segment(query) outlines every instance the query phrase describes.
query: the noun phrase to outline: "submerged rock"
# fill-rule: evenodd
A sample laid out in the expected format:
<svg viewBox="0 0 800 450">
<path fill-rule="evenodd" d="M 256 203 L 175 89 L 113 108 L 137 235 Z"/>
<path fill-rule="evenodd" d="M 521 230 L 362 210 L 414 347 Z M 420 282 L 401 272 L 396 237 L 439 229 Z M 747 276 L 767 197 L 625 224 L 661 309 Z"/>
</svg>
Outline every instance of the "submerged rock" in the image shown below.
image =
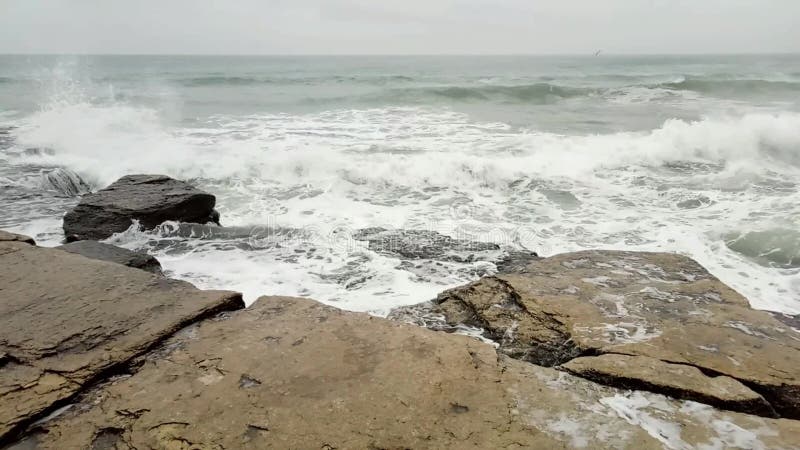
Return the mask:
<svg viewBox="0 0 800 450">
<path fill-rule="evenodd" d="M 22 428 L 55 410 L 95 381 L 121 370 L 131 359 L 145 352 L 182 327 L 219 312 L 243 308 L 241 294 L 221 291 L 201 291 L 184 282 L 168 279 L 119 265 L 101 262 L 64 251 L 38 247 L 21 242 L 3 241 L 0 247 L 0 302 L 0 354 L 4 355 L 0 370 L 0 445 Z"/>
<path fill-rule="evenodd" d="M 695 209 L 710 205 L 713 201 L 706 196 L 700 196 L 698 197 L 689 199 L 678 202 L 676 206 L 681 209 Z"/>
<path fill-rule="evenodd" d="M 129 175 L 121 178 L 106 188 L 84 196 L 78 205 L 64 216 L 63 228 L 68 242 L 80 240 L 101 240 L 128 229 L 135 219 L 145 229 L 151 229 L 168 220 L 193 223 L 219 223 L 219 215 L 214 209 L 216 200 L 214 196 L 198 189 L 185 182 L 158 175 Z"/>
<path fill-rule="evenodd" d="M 428 317 L 440 314 L 449 326 L 465 325 L 483 329 L 485 337 L 498 343 L 500 352 L 521 360 L 548 367 L 564 365 L 574 373 L 617 386 L 634 386 L 683 398 L 710 402 L 722 407 L 770 416 L 774 410 L 783 417 L 800 419 L 800 333 L 767 313 L 751 309 L 746 299 L 722 283 L 689 258 L 671 254 L 602 251 L 586 251 L 560 255 L 532 262 L 522 272 L 491 277 L 443 293 L 425 310 Z M 719 383 L 718 376 L 725 376 L 740 383 L 731 400 L 703 389 Z M 580 357 L 597 357 L 608 354 L 626 355 L 634 359 L 603 359 L 602 371 L 598 361 L 582 360 L 586 368 L 579 370 L 569 362 Z M 674 366 L 655 366 L 656 362 L 696 367 L 690 376 L 669 376 Z"/>
<path fill-rule="evenodd" d="M 396 256 L 407 259 L 427 259 L 444 261 L 467 262 L 476 260 L 476 253 L 501 250 L 497 244 L 465 239 L 455 239 L 434 231 L 422 230 L 390 230 L 375 227 L 360 230 L 353 235 L 353 239 L 368 242 L 369 249 L 379 253 Z"/>
<path fill-rule="evenodd" d="M 162 268 L 160 262 L 154 257 L 146 253 L 140 252 L 136 252 L 116 246 L 95 241 L 78 241 L 55 247 L 55 248 L 73 253 L 79 254 L 89 258 L 121 264 L 126 266 L 143 270 L 156 274 L 162 274 Z"/>
<path fill-rule="evenodd" d="M 491 346 L 463 336 L 448 335 L 359 314 L 343 312 L 309 300 L 266 296 L 246 310 L 231 313 L 227 320 L 205 321 L 170 338 L 162 347 L 138 359 L 131 369 L 133 375 L 102 384 L 84 394 L 71 408 L 32 429 L 17 448 L 32 444 L 41 449 L 88 448 L 239 449 L 290 448 L 307 449 L 470 448 L 604 449 L 721 448 L 728 445 L 749 448 L 793 448 L 800 423 L 719 411 L 696 403 L 672 400 L 655 394 L 625 391 L 603 386 L 551 369 L 499 356 Z"/>
<path fill-rule="evenodd" d="M 403 260 L 397 268 L 410 272 L 422 280 L 443 279 L 448 276 L 442 272 L 459 275 L 465 280 L 494 272 L 483 268 L 473 268 L 469 271 L 450 264 L 443 263 L 468 264 L 478 262 L 494 263 L 497 272 L 504 273 L 515 272 L 527 266 L 532 261 L 540 258 L 535 252 L 504 247 L 494 243 L 477 241 L 473 239 L 456 239 L 431 230 L 389 230 L 382 228 L 368 228 L 357 231 L 352 237 L 356 240 L 368 242 L 369 249 L 378 253 L 399 258 Z"/>
</svg>

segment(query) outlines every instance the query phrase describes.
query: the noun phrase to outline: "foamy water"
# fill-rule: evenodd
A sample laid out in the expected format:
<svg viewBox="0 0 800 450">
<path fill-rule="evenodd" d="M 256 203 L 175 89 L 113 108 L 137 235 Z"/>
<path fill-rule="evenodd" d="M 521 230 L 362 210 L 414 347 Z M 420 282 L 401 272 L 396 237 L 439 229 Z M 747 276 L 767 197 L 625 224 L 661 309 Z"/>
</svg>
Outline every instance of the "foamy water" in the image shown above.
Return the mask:
<svg viewBox="0 0 800 450">
<path fill-rule="evenodd" d="M 396 256 L 375 253 L 350 236 L 363 227 L 435 230 L 444 234 L 498 243 L 547 255 L 589 248 L 680 252 L 696 259 L 718 277 L 748 297 L 754 307 L 800 314 L 800 129 L 798 60 L 762 60 L 762 73 L 752 73 L 753 64 L 736 61 L 618 61 L 599 68 L 590 60 L 499 61 L 496 74 L 480 63 L 456 61 L 463 72 L 452 74 L 445 63 L 420 59 L 411 69 L 390 59 L 334 63 L 309 60 L 267 63 L 205 60 L 187 68 L 159 60 L 137 66 L 128 61 L 105 61 L 106 69 L 46 60 L 27 72 L 19 62 L 10 78 L 40 98 L 36 106 L 11 104 L 9 87 L 0 86 L 1 126 L 12 127 L 0 160 L 0 179 L 5 187 L 2 227 L 34 236 L 46 246 L 60 241 L 60 217 L 77 200 L 56 195 L 41 177 L 55 167 L 71 170 L 97 189 L 128 173 L 159 173 L 190 180 L 217 196 L 223 224 L 235 231 L 188 238 L 172 223 L 152 232 L 129 231 L 111 239 L 111 243 L 152 252 L 172 275 L 202 287 L 241 290 L 249 301 L 272 294 L 308 296 L 347 309 L 386 313 L 390 308 L 428 300 L 439 292 L 493 270 L 491 262 L 441 262 L 437 269 L 411 268 Z"/>
</svg>

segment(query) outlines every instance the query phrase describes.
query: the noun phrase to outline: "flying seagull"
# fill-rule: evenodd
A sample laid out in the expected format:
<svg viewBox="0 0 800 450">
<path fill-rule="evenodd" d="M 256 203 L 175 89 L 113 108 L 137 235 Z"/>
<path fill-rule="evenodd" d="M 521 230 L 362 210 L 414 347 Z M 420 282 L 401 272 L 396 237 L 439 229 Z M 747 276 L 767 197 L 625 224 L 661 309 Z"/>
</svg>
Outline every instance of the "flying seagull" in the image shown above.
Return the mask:
<svg viewBox="0 0 800 450">
<path fill-rule="evenodd" d="M 600 56 L 600 55 L 602 52 L 602 50 L 597 50 L 594 55 L 595 57 Z"/>
</svg>

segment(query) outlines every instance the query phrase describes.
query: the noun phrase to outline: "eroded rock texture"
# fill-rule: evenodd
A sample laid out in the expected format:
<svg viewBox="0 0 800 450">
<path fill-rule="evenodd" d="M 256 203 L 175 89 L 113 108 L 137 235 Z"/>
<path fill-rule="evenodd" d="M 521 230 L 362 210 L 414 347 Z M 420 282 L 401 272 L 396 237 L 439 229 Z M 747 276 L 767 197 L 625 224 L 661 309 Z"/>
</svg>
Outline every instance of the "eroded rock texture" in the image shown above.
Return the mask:
<svg viewBox="0 0 800 450">
<path fill-rule="evenodd" d="M 0 443 L 22 427 L 54 409 L 94 381 L 116 371 L 134 357 L 144 352 L 185 325 L 222 311 L 244 307 L 240 294 L 220 291 L 200 291 L 187 283 L 168 279 L 113 263 L 98 261 L 63 251 L 37 247 L 23 242 L 3 241 L 0 245 L 0 320 Z"/>
<path fill-rule="evenodd" d="M 560 372 L 497 355 L 493 347 L 468 337 L 441 333 L 359 314 L 344 312 L 307 300 L 266 296 L 246 310 L 231 313 L 227 320 L 205 321 L 174 336 L 159 349 L 138 360 L 133 376 L 114 379 L 87 393 L 61 415 L 34 428 L 15 449 L 31 446 L 44 449 L 83 448 L 227 449 L 474 448 L 600 449 L 723 448 L 794 448 L 799 423 L 720 411 L 697 403 L 672 400 L 656 394 L 616 390 Z"/>
<path fill-rule="evenodd" d="M 395 314 L 408 316 L 421 308 L 429 318 L 439 313 L 450 328 L 462 324 L 484 329 L 484 336 L 498 343 L 501 352 L 515 358 L 548 367 L 563 365 L 574 373 L 611 385 L 648 389 L 682 398 L 704 401 L 733 410 L 800 419 L 800 333 L 767 313 L 751 309 L 746 299 L 722 283 L 691 259 L 679 255 L 669 254 L 604 251 L 587 251 L 560 255 L 532 262 L 518 273 L 489 277 L 442 294 L 430 305 Z M 731 392 L 721 393 L 720 375 L 731 379 L 723 383 Z M 632 358 L 609 358 L 608 354 L 626 355 Z M 581 367 L 569 362 L 581 356 Z M 690 366 L 698 370 L 679 369 L 676 365 Z"/>
</svg>

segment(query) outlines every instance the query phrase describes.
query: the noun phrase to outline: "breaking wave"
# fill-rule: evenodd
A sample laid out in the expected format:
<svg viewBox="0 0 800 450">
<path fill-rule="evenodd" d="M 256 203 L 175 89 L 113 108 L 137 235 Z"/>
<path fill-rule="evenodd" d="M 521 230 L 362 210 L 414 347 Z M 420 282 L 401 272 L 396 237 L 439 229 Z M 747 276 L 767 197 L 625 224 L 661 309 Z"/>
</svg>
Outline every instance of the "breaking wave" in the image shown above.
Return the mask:
<svg viewBox="0 0 800 450">
<path fill-rule="evenodd" d="M 102 106 L 80 103 L 38 112 L 18 122 L 14 134 L 22 147 L 52 149 L 52 154 L 28 155 L 28 159 L 62 165 L 82 175 L 90 184 L 103 185 L 129 172 L 156 172 L 186 178 L 222 179 L 239 177 L 302 183 L 313 182 L 409 186 L 504 186 L 523 176 L 556 176 L 579 179 L 595 171 L 630 166 L 656 167 L 675 161 L 723 163 L 727 169 L 745 168 L 756 172 L 779 171 L 800 167 L 800 113 L 754 113 L 733 117 L 711 117 L 696 121 L 668 120 L 659 128 L 651 131 L 569 136 L 530 130 L 515 131 L 503 123 L 475 123 L 462 113 L 411 108 L 392 108 L 332 111 L 305 115 L 259 115 L 215 118 L 208 128 L 173 128 L 163 125 L 157 110 L 123 105 Z M 442 169 L 450 175 L 442 178 Z"/>
<path fill-rule="evenodd" d="M 743 79 L 722 79 L 686 77 L 679 81 L 659 84 L 651 87 L 659 87 L 679 91 L 683 90 L 696 92 L 704 94 L 732 94 L 741 95 L 764 94 L 776 94 L 800 92 L 800 80 L 789 81 L 785 80 Z"/>
<path fill-rule="evenodd" d="M 537 103 L 547 103 L 569 98 L 593 95 L 603 91 L 596 89 L 561 86 L 547 83 L 537 83 L 533 84 L 513 85 L 448 86 L 436 87 L 425 87 L 406 89 L 395 89 L 382 94 L 390 100 L 410 100 L 423 101 L 433 98 L 440 98 L 457 101 L 485 101 L 490 100 L 510 102 Z"/>
<path fill-rule="evenodd" d="M 761 308 L 800 313 L 797 219 L 800 196 L 800 112 L 746 106 L 740 110 L 691 93 L 712 93 L 716 89 L 795 89 L 795 81 L 674 78 L 671 74 L 627 79 L 600 87 L 569 87 L 578 77 L 546 81 L 456 77 L 447 82 L 367 76 L 280 79 L 281 73 L 261 77 L 234 72 L 237 76 L 166 76 L 166 82 L 195 86 L 258 86 L 233 92 L 208 89 L 178 91 L 177 98 L 210 102 L 208 111 L 173 121 L 168 107 L 98 90 L 102 95 L 73 95 L 74 89 L 39 108 L 3 120 L 10 127 L 0 134 L 0 179 L 9 193 L 0 202 L 10 211 L 5 222 L 45 243 L 62 239 L 59 214 L 89 187 L 101 187 L 129 173 L 158 173 L 192 181 L 216 195 L 225 229 L 199 229 L 172 224 L 170 230 L 117 236 L 120 245 L 154 251 L 172 274 L 204 287 L 240 290 L 252 296 L 269 293 L 310 296 L 348 308 L 374 310 L 429 299 L 445 287 L 460 284 L 487 267 L 399 268 L 397 259 L 339 245 L 336 229 L 373 227 L 431 229 L 450 235 L 457 228 L 493 242 L 502 242 L 547 254 L 590 248 L 672 251 L 690 255 Z M 280 83 L 328 83 L 339 78 L 342 83 L 370 83 L 369 89 L 319 89 L 325 95 L 357 97 L 355 102 L 335 99 L 312 108 L 293 108 L 318 92 L 284 89 Z M 232 97 L 262 94 L 257 105 L 267 104 L 274 92 L 293 96 L 288 108 L 225 111 L 221 106 Z M 501 115 L 486 118 L 457 110 L 463 104 L 489 110 L 510 103 L 512 115 L 533 109 L 539 115 L 516 124 Z M 252 227 L 300 231 L 290 245 L 253 245 Z M 620 113 L 613 125 L 581 131 L 573 119 L 598 119 Z M 654 111 L 653 122 L 629 128 L 617 126 Z M 542 124 L 549 114 L 565 126 L 563 133 Z M 680 115 L 684 107 L 707 115 Z M 173 95 L 159 80 L 155 91 Z"/>
<path fill-rule="evenodd" d="M 184 77 L 172 81 L 188 87 L 211 86 L 236 86 L 259 85 L 298 85 L 328 83 L 360 83 L 380 85 L 399 82 L 413 82 L 414 78 L 401 75 L 377 75 L 355 76 L 332 76 L 320 77 L 316 76 L 298 77 L 234 76 L 211 76 Z"/>
</svg>

